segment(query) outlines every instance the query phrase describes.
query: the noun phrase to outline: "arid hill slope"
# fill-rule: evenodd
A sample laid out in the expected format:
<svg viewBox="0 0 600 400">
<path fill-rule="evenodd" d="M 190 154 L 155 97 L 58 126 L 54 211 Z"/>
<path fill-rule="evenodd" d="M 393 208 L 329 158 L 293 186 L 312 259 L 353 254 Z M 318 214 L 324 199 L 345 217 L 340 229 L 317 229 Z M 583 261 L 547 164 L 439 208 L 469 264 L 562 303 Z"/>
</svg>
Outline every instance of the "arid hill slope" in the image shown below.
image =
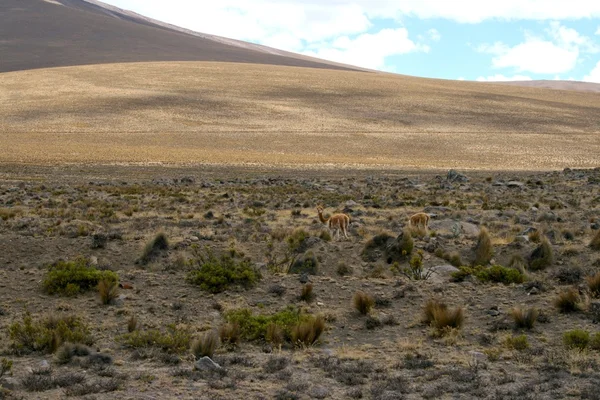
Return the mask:
<svg viewBox="0 0 600 400">
<path fill-rule="evenodd" d="M 0 107 L 5 111 L 0 116 L 0 162 L 60 163 L 65 162 L 128 163 L 208 163 L 359 166 L 433 168 L 544 169 L 597 166 L 600 152 L 600 96 L 595 93 L 560 91 L 468 82 L 436 80 L 385 74 L 232 63 L 205 63 L 186 62 L 100 65 L 5 73 L 0 75 Z"/>
<path fill-rule="evenodd" d="M 242 42 L 189 31 L 143 17 L 137 14 L 106 5 L 98 1 L 90 2 L 79 0 L 1 0 L 0 5 L 0 72 L 64 66 L 125 62 L 160 61 L 214 61 L 252 63 L 339 69 L 359 69 L 351 67 Z"/>
</svg>

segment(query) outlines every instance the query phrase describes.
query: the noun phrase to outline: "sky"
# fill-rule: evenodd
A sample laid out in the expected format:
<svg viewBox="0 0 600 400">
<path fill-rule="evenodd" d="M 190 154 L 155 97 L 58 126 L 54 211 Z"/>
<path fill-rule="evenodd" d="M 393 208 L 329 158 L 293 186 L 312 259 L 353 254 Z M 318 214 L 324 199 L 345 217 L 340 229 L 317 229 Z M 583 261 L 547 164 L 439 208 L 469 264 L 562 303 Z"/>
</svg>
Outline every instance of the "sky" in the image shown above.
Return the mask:
<svg viewBox="0 0 600 400">
<path fill-rule="evenodd" d="M 576 80 L 600 83 L 600 1 L 582 0 L 290 0 L 102 0 L 106 3 L 191 30 L 247 41 L 330 60 L 378 70 L 423 77 L 488 81 L 544 79 Z"/>
</svg>

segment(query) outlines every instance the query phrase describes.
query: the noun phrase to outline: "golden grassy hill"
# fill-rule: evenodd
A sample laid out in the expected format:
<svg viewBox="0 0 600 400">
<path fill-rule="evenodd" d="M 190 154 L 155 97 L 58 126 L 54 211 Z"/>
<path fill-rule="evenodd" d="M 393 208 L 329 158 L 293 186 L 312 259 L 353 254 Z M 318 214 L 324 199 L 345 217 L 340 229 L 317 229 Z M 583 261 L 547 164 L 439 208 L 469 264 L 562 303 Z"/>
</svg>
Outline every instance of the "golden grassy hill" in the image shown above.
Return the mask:
<svg viewBox="0 0 600 400">
<path fill-rule="evenodd" d="M 599 93 L 549 90 L 482 83 L 426 79 L 388 74 L 232 63 L 188 62 L 160 62 L 83 66 L 2 73 L 0 79 L 0 163 L 159 163 L 180 164 L 217 163 L 310 166 L 413 168 L 554 169 L 566 167 L 594 167 L 600 164 L 600 97 Z"/>
</svg>

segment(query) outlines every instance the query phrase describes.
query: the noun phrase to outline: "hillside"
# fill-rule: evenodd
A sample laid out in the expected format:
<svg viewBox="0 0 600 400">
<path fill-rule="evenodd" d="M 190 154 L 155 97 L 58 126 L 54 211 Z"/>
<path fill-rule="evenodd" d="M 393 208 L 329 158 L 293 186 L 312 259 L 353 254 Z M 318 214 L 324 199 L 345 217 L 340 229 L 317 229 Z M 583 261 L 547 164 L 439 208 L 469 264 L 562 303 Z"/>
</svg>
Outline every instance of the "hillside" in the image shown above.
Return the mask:
<svg viewBox="0 0 600 400">
<path fill-rule="evenodd" d="M 234 63 L 206 63 L 185 62 L 99 65 L 5 73 L 0 75 L 0 107 L 7 112 L 0 114 L 0 163 L 163 163 L 186 164 L 214 163 L 307 166 L 419 168 L 549 169 L 598 166 L 600 118 L 600 101 L 597 93 L 561 91 L 479 83 L 427 79 L 385 74 Z"/>
<path fill-rule="evenodd" d="M 251 63 L 339 69 L 357 69 L 352 67 L 315 59 L 252 44 L 189 31 L 152 20 L 137 14 L 106 5 L 97 1 L 90 2 L 82 0 L 3 0 L 0 5 L 0 72 L 78 65 L 126 62 L 159 61 L 214 61 Z"/>
</svg>

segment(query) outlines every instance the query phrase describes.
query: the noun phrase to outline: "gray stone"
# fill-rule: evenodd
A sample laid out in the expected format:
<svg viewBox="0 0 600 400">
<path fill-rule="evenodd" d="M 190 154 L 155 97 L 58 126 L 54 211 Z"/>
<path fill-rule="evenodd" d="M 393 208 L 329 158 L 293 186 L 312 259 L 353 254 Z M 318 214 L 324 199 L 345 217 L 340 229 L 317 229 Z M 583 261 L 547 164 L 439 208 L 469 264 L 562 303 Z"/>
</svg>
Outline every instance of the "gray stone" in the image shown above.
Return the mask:
<svg viewBox="0 0 600 400">
<path fill-rule="evenodd" d="M 310 390 L 310 394 L 311 398 L 320 399 L 324 399 L 330 396 L 330 390 L 325 387 L 321 386 L 313 386 Z"/>
<path fill-rule="evenodd" d="M 468 178 L 464 175 L 459 173 L 455 170 L 449 170 L 446 177 L 449 182 L 467 182 Z"/>
<path fill-rule="evenodd" d="M 205 356 L 196 361 L 197 362 L 193 365 L 195 369 L 201 371 L 223 371 L 224 369 L 220 365 L 216 363 L 209 357 Z"/>
<path fill-rule="evenodd" d="M 507 187 L 517 188 L 521 188 L 524 187 L 524 183 L 517 181 L 510 181 L 507 183 Z"/>
</svg>

